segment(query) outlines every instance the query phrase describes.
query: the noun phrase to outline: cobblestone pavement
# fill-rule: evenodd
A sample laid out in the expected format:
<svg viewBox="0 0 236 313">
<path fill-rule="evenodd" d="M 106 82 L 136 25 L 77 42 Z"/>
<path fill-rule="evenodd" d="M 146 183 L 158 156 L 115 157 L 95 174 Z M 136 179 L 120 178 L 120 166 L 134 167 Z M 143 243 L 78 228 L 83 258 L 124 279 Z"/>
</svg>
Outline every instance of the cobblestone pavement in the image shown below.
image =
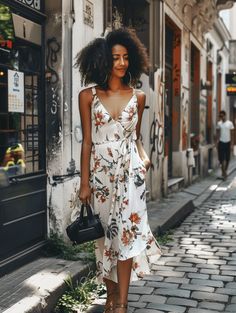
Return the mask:
<svg viewBox="0 0 236 313">
<path fill-rule="evenodd" d="M 136 313 L 164 313 L 168 312 L 181 313 L 199 313 L 236 312 L 236 197 L 236 178 L 233 173 L 226 181 L 221 183 L 218 187 L 212 186 L 214 192 L 207 202 L 196 208 L 194 212 L 175 230 L 172 237 L 174 239 L 163 247 L 163 254 L 157 264 L 153 265 L 153 275 L 147 276 L 142 280 L 132 285 L 129 291 L 129 312 Z M 91 312 L 99 312 L 99 307 Z M 101 298 L 99 301 L 104 302 Z"/>
</svg>

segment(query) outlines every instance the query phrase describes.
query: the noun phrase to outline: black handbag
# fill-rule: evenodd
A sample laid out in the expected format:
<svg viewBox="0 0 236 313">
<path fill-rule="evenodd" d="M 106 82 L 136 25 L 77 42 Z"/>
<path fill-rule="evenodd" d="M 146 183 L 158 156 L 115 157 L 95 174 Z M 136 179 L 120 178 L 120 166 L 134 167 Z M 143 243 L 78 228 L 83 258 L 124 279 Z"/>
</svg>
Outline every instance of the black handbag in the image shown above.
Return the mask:
<svg viewBox="0 0 236 313">
<path fill-rule="evenodd" d="M 93 214 L 92 209 L 90 204 L 82 204 L 80 212 L 80 214 L 75 221 L 70 224 L 66 229 L 67 234 L 70 240 L 75 243 L 80 244 L 94 240 L 100 238 L 104 236 L 104 231 L 98 214 Z M 85 209 L 87 213 L 85 216 Z"/>
</svg>

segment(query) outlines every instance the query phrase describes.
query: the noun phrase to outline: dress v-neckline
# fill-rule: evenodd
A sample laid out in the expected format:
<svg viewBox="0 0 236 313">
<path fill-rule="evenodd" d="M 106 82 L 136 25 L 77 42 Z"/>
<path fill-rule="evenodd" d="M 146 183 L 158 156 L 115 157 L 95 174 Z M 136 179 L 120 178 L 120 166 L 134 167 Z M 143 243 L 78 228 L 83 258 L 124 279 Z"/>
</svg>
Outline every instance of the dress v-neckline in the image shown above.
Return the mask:
<svg viewBox="0 0 236 313">
<path fill-rule="evenodd" d="M 135 95 L 134 88 L 131 89 L 133 89 L 132 94 L 132 95 L 126 104 L 121 111 L 117 118 L 113 118 L 109 111 L 108 111 L 106 107 L 98 96 L 96 91 L 95 95 L 97 99 L 100 103 L 102 107 L 111 120 L 112 120 L 117 123 L 118 122 L 119 122 L 122 116 L 123 112 L 125 112 L 131 101 Z"/>
</svg>

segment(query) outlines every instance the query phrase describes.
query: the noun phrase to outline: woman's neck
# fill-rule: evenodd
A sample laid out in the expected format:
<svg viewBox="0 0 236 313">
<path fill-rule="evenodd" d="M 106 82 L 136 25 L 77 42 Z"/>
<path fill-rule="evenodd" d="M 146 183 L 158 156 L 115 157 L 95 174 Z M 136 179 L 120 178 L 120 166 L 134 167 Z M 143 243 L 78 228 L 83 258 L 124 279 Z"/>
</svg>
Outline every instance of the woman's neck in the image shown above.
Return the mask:
<svg viewBox="0 0 236 313">
<path fill-rule="evenodd" d="M 125 86 L 120 78 L 119 78 L 113 77 L 115 78 L 110 78 L 108 82 L 108 89 L 113 92 L 115 93 L 116 92 L 121 91 L 119 90 L 124 89 L 124 85 Z"/>
</svg>

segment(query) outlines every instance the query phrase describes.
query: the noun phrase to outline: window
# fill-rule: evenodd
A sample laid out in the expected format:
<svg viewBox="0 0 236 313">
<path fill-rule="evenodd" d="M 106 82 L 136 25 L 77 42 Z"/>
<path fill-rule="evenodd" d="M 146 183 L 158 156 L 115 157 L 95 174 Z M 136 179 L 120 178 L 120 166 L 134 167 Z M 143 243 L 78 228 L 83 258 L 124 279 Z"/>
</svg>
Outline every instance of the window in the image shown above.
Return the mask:
<svg viewBox="0 0 236 313">
<path fill-rule="evenodd" d="M 13 176 L 33 173 L 43 169 L 44 165 L 44 125 L 43 120 L 44 108 L 42 104 L 41 65 L 41 47 L 35 45 L 28 41 L 23 40 L 14 36 L 15 32 L 12 32 L 11 12 L 7 6 L 0 5 L 0 19 L 4 19 L 4 15 L 8 16 L 10 21 L 0 28 L 0 36 L 6 40 L 10 40 L 13 45 L 0 47 L 0 171 L 5 171 L 10 177 Z"/>
</svg>

